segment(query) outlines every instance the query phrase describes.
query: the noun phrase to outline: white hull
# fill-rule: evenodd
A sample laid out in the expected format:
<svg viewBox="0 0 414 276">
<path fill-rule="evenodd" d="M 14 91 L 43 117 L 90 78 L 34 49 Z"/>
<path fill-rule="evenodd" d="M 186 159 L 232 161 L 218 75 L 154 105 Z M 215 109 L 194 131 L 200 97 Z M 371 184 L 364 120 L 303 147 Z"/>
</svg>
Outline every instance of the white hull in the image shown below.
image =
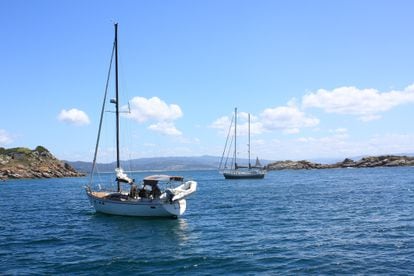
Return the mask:
<svg viewBox="0 0 414 276">
<path fill-rule="evenodd" d="M 87 194 L 91 204 L 95 208 L 96 212 L 115 215 L 129 216 L 150 217 L 177 217 L 181 215 L 185 212 L 186 208 L 186 200 L 184 199 L 178 200 L 171 203 L 158 199 L 150 200 L 152 199 L 129 199 L 124 201 L 120 200 L 115 200 L 98 197 L 94 196 L 91 192 L 87 191 Z"/>
</svg>

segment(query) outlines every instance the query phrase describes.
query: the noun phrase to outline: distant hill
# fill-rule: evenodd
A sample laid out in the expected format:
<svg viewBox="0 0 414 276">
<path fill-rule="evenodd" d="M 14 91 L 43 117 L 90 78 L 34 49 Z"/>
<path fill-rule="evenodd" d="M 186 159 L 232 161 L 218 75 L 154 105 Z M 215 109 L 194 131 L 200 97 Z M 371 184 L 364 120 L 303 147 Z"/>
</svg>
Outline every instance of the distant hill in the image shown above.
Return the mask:
<svg viewBox="0 0 414 276">
<path fill-rule="evenodd" d="M 0 147 L 0 179 L 6 179 L 13 178 L 11 179 L 28 178 L 42 178 L 65 177 L 72 177 L 83 176 L 84 174 L 78 172 L 68 164 L 57 159 L 45 148 L 40 145 L 33 150 L 27 148 L 21 147 L 6 149 Z"/>
<path fill-rule="evenodd" d="M 190 157 L 160 157 L 146 158 L 134 159 L 126 161 L 121 161 L 121 166 L 128 171 L 141 171 L 164 170 L 213 170 L 218 169 L 219 163 L 221 158 L 216 156 L 209 156 Z M 69 161 L 65 161 L 77 170 L 83 172 L 87 173 L 91 171 L 92 163 L 79 161 L 73 162 Z M 113 172 L 116 166 L 116 161 L 111 163 L 102 163 L 96 164 L 100 172 Z M 239 163 L 247 163 L 247 159 L 240 159 Z M 270 162 L 266 160 L 261 163 L 266 164 Z"/>
</svg>

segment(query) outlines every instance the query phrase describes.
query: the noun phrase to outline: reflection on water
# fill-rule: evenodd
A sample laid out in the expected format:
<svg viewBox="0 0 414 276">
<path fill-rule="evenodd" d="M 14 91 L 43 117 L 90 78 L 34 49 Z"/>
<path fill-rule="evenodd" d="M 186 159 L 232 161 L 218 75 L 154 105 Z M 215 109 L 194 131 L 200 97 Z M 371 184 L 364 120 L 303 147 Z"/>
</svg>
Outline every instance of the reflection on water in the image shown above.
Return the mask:
<svg viewBox="0 0 414 276">
<path fill-rule="evenodd" d="M 114 234 L 126 237 L 128 238 L 129 243 L 136 243 L 142 245 L 146 244 L 151 245 L 158 243 L 160 240 L 164 243 L 166 242 L 172 246 L 174 242 L 177 246 L 185 244 L 185 242 L 192 238 L 192 232 L 190 231 L 188 223 L 186 219 L 182 217 L 176 219 L 172 218 L 140 217 L 131 217 L 110 215 L 94 212 L 90 214 L 90 222 L 99 233 L 110 240 L 110 236 Z"/>
</svg>

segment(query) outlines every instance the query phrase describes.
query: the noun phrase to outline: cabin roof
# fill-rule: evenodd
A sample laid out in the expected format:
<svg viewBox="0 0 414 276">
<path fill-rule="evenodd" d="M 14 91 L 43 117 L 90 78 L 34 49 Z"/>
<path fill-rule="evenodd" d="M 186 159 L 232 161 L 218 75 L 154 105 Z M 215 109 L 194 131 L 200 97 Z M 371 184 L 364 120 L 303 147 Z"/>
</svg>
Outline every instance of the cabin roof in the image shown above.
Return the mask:
<svg viewBox="0 0 414 276">
<path fill-rule="evenodd" d="M 184 178 L 182 176 L 178 176 L 162 175 L 152 175 L 144 178 L 144 181 L 183 181 Z"/>
</svg>

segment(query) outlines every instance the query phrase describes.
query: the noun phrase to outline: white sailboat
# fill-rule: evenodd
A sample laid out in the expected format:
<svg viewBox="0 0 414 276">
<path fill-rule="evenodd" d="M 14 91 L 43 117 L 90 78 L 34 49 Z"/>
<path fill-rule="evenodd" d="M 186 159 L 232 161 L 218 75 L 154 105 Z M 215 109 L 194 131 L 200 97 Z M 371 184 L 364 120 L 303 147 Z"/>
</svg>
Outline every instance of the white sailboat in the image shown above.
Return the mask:
<svg viewBox="0 0 414 276">
<path fill-rule="evenodd" d="M 102 109 L 91 175 L 89 183 L 85 190 L 91 204 L 97 212 L 116 215 L 151 217 L 177 217 L 183 214 L 186 209 L 186 198 L 197 190 L 197 181 L 184 181 L 184 178 L 180 176 L 156 175 L 146 177 L 139 183 L 135 183 L 135 180 L 130 178 L 123 170 L 120 165 L 119 140 L 119 112 L 118 73 L 118 24 L 115 22 L 115 37 L 111 60 L 112 66 L 112 58 L 115 54 L 115 86 L 116 98 L 109 101 L 115 105 L 116 125 L 116 145 L 117 159 L 116 174 L 117 190 L 113 191 L 100 188 L 96 189 L 92 189 L 92 182 L 95 169 L 104 112 L 107 94 L 106 88 Z M 128 189 L 124 190 L 123 186 L 128 185 Z M 108 73 L 108 82 L 109 77 L 110 73 Z"/>
<path fill-rule="evenodd" d="M 237 162 L 237 108 L 235 108 L 234 117 L 234 148 L 233 159 L 229 167 L 227 167 L 227 159 L 224 161 L 225 156 L 227 148 L 227 144 L 230 133 L 232 126 L 233 121 L 230 126 L 228 135 L 223 153 L 220 164 L 219 169 L 225 178 L 226 179 L 262 179 L 266 174 L 266 170 L 262 166 L 258 158 L 256 158 L 256 164 L 252 166 L 250 160 L 250 114 L 248 114 L 248 165 L 239 165 Z M 231 147 L 231 143 L 229 147 Z"/>
</svg>

